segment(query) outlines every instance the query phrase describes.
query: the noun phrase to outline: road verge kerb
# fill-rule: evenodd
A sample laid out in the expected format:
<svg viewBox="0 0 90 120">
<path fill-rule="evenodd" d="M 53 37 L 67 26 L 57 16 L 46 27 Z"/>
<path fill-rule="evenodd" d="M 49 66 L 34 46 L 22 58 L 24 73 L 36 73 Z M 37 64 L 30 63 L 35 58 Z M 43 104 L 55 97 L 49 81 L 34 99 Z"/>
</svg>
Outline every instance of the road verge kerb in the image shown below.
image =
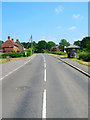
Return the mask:
<svg viewBox="0 0 90 120">
<path fill-rule="evenodd" d="M 51 56 L 53 56 L 66 64 L 72 67 L 82 73 L 90 78 L 90 74 L 86 72 L 75 66 L 65 61 L 60 58 L 59 58 L 54 55 Z"/>
<path fill-rule="evenodd" d="M 11 74 L 19 69 L 25 65 L 29 62 L 30 62 L 32 57 L 33 57 L 33 55 L 31 56 L 28 58 L 27 57 L 28 61 L 23 64 L 15 69 L 4 76 L 5 77 L 0 78 L 0 81 Z"/>
</svg>

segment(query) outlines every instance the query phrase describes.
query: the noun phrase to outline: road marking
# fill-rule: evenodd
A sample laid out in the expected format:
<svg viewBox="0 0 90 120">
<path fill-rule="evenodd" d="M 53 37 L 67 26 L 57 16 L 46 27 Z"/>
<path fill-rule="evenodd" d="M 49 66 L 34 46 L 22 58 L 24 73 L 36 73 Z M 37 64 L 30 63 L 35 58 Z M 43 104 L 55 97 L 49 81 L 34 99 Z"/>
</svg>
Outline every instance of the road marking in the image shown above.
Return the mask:
<svg viewBox="0 0 90 120">
<path fill-rule="evenodd" d="M 46 61 L 44 64 L 44 68 L 46 68 Z"/>
<path fill-rule="evenodd" d="M 44 71 L 44 80 L 46 83 L 46 68 Z"/>
<path fill-rule="evenodd" d="M 4 77 L 0 78 L 0 81 L 11 74 L 19 69 L 25 65 L 29 62 L 31 61 L 31 57 L 30 60 L 25 63 L 17 68 L 10 72 L 6 75 Z M 34 55 L 33 58 L 35 57 Z"/>
<path fill-rule="evenodd" d="M 42 120 L 44 118 L 45 120 L 46 116 L 46 89 L 44 89 L 43 94 L 43 100 L 42 113 Z M 46 85 L 46 61 L 44 56 L 42 54 L 44 61 L 44 81 Z"/>
<path fill-rule="evenodd" d="M 44 89 L 43 96 L 43 105 L 42 114 L 42 118 L 46 118 L 46 89 Z"/>
</svg>

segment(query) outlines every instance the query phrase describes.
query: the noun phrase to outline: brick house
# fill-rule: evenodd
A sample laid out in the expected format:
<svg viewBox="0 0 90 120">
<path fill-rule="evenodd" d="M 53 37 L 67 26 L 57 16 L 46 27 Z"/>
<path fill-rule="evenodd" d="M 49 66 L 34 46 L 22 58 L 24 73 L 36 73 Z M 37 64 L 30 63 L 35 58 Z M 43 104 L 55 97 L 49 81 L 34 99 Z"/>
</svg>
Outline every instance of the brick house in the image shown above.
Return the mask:
<svg viewBox="0 0 90 120">
<path fill-rule="evenodd" d="M 19 52 L 20 52 L 19 47 L 18 49 L 18 44 L 14 42 L 13 38 L 12 40 L 10 40 L 10 36 L 8 36 L 8 40 L 5 41 L 2 45 L 2 52 L 5 53 L 11 53 L 12 51 Z"/>
<path fill-rule="evenodd" d="M 16 42 L 15 42 L 18 46 L 20 52 L 22 52 L 24 50 L 24 46 L 19 42 L 19 39 L 16 39 Z"/>
<path fill-rule="evenodd" d="M 60 50 L 58 46 L 54 46 L 49 50 L 59 52 Z"/>
</svg>

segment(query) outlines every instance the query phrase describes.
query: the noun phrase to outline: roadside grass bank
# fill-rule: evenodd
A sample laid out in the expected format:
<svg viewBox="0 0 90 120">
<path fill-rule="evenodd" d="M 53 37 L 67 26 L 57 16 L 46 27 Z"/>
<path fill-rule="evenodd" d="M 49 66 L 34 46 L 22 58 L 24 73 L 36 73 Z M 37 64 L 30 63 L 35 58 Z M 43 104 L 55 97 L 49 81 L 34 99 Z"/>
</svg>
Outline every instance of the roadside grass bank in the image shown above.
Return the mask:
<svg viewBox="0 0 90 120">
<path fill-rule="evenodd" d="M 31 57 L 29 56 L 27 57 L 23 57 L 15 58 L 10 58 L 10 60 L 5 59 L 7 58 L 3 59 L 0 59 L 0 64 L 2 64 L 16 60 L 23 60 L 28 58 L 29 57 Z"/>
<path fill-rule="evenodd" d="M 31 53 L 32 52 L 27 52 L 26 56 L 25 53 L 18 53 L 13 51 L 12 53 L 7 53 L 9 54 L 4 53 L 0 55 L 0 64 L 6 63 L 9 62 L 16 60 L 22 60 L 26 59 L 31 56 L 32 56 Z"/>
<path fill-rule="evenodd" d="M 79 63 L 83 65 L 85 65 L 89 67 L 90 67 L 90 62 L 82 61 L 84 60 L 79 60 L 76 58 L 68 58 L 68 59 Z"/>
<path fill-rule="evenodd" d="M 62 58 L 66 58 L 73 61 L 78 62 L 80 64 L 90 67 L 90 62 L 85 62 L 87 61 L 80 60 L 77 58 L 67 58 L 67 54 L 63 55 L 51 54 L 52 55 L 58 56 L 58 57 Z M 49 54 L 50 54 L 50 53 L 49 52 Z"/>
</svg>

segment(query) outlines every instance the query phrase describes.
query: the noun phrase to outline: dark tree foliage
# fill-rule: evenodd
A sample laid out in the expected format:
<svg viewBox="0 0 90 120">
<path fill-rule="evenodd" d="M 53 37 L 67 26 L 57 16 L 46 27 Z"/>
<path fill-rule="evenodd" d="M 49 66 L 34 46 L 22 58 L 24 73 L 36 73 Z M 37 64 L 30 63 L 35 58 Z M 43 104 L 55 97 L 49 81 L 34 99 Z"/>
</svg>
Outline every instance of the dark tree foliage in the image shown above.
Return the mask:
<svg viewBox="0 0 90 120">
<path fill-rule="evenodd" d="M 81 46 L 79 47 L 83 48 L 87 48 L 87 44 L 88 45 L 90 41 L 90 37 L 86 37 L 84 38 L 83 38 L 81 42 Z"/>
<path fill-rule="evenodd" d="M 52 41 L 48 41 L 50 42 L 47 42 L 46 48 L 50 51 L 51 47 L 55 46 L 56 44 Z"/>
<path fill-rule="evenodd" d="M 61 51 L 65 51 L 64 50 L 65 45 L 66 47 L 70 45 L 69 41 L 68 43 L 66 39 L 61 39 L 60 43 L 59 44 L 59 48 Z"/>
<path fill-rule="evenodd" d="M 0 50 L 1 48 L 2 43 L 4 43 L 1 39 L 0 42 Z"/>
<path fill-rule="evenodd" d="M 74 45 L 80 46 L 81 45 L 81 41 L 79 39 L 78 41 L 74 41 Z"/>
<path fill-rule="evenodd" d="M 83 38 L 80 42 L 80 40 L 74 42 L 74 45 L 80 46 L 80 50 L 83 51 L 90 51 L 90 37 L 87 37 Z"/>
<path fill-rule="evenodd" d="M 37 52 L 42 53 L 44 52 L 44 49 L 46 49 L 46 44 L 47 44 L 45 40 L 42 40 L 38 42 L 37 47 Z"/>
</svg>

